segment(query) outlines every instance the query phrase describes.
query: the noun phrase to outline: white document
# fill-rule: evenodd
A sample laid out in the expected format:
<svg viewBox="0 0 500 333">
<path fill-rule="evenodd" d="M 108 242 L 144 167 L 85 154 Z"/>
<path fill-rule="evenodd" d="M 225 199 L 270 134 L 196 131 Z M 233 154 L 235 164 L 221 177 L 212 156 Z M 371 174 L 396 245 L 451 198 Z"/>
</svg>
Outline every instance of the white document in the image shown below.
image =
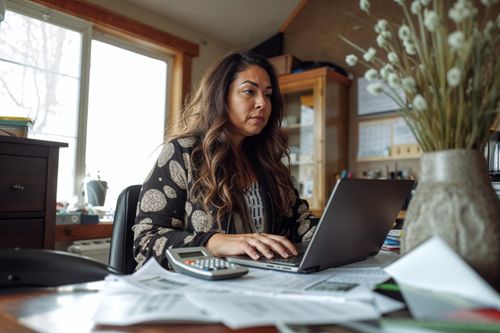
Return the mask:
<svg viewBox="0 0 500 333">
<path fill-rule="evenodd" d="M 391 277 L 380 267 L 363 267 L 357 268 L 353 268 L 336 268 L 332 270 L 332 275 L 328 279 L 328 281 L 335 282 L 361 285 L 373 290 L 375 286 L 388 280 Z"/>
<path fill-rule="evenodd" d="M 374 293 L 374 303 L 379 312 L 383 314 L 392 312 L 404 309 L 406 306 L 405 304 L 392 298 L 384 296 L 384 295 L 378 293 Z"/>
<path fill-rule="evenodd" d="M 383 157 L 389 156 L 392 142 L 392 123 L 388 122 L 359 122 L 358 145 L 358 149 L 357 158 Z"/>
<path fill-rule="evenodd" d="M 288 299 L 284 301 L 278 298 L 272 297 L 241 295 L 236 297 L 233 295 L 222 296 L 189 294 L 188 298 L 200 308 L 206 309 L 215 317 L 220 318 L 225 325 L 233 329 L 256 326 L 265 326 L 274 325 L 279 322 L 307 324 L 320 324 L 340 322 L 352 320 L 366 320 L 379 318 L 379 314 L 372 305 L 361 302 L 355 302 L 333 303 Z"/>
<path fill-rule="evenodd" d="M 190 323 L 195 322 L 220 322 L 202 309 L 197 307 L 183 295 L 160 293 L 155 294 L 133 293 L 121 293 L 119 294 L 109 294 L 102 298 L 94 318 L 95 324 L 114 325 L 131 325 L 146 322 Z"/>
<path fill-rule="evenodd" d="M 394 120 L 393 127 L 393 142 L 391 142 L 395 145 L 408 144 L 413 144 L 417 143 L 417 141 L 413 133 L 410 128 L 406 123 L 406 121 L 402 118 L 395 121 Z"/>
<path fill-rule="evenodd" d="M 434 236 L 385 269 L 397 282 L 401 286 L 404 294 L 404 286 L 409 286 L 412 288 L 450 294 L 460 296 L 486 306 L 491 306 L 500 309 L 500 295 L 490 286 L 449 247 L 441 238 Z"/>
</svg>

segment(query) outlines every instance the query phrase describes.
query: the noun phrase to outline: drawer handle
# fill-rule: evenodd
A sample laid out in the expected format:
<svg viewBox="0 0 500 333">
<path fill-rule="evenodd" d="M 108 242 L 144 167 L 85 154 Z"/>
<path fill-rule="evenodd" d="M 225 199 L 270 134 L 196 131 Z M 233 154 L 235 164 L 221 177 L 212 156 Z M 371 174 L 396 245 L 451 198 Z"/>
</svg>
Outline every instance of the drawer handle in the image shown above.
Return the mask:
<svg viewBox="0 0 500 333">
<path fill-rule="evenodd" d="M 16 191 L 20 191 L 24 190 L 25 187 L 21 184 L 16 184 L 12 186 L 12 189 Z"/>
</svg>

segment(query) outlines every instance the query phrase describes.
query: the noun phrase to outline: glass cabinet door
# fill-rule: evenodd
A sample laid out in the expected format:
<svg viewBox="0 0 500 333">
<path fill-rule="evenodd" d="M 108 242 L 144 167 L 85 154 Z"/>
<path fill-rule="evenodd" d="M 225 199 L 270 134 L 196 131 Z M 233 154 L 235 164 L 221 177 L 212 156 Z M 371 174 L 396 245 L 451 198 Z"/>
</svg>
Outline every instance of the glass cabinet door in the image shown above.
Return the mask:
<svg viewBox="0 0 500 333">
<path fill-rule="evenodd" d="M 295 187 L 299 192 L 302 198 L 312 204 L 314 200 L 315 179 L 316 169 L 315 171 L 314 132 L 314 115 L 313 90 L 298 91 L 300 92 L 283 93 L 285 111 L 282 126 L 285 132 L 288 136 L 288 142 L 290 150 L 290 167 Z"/>
<path fill-rule="evenodd" d="M 348 138 L 348 110 L 347 106 L 349 79 L 324 67 L 302 72 L 279 76 L 279 83 L 284 102 L 284 111 L 282 127 L 288 137 L 288 142 L 290 150 L 290 168 L 295 185 L 301 197 L 308 201 L 310 210 L 317 216 L 321 215 L 329 195 L 335 184 L 336 178 L 342 170 L 347 168 Z"/>
</svg>

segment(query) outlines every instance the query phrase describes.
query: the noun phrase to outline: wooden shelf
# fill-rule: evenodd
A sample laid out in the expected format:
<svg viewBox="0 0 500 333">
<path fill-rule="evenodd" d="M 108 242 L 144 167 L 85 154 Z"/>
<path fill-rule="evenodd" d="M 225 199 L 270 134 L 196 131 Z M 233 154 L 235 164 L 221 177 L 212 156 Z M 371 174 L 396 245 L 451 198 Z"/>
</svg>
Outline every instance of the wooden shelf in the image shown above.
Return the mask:
<svg viewBox="0 0 500 333">
<path fill-rule="evenodd" d="M 55 241 L 69 241 L 111 237 L 113 224 L 111 223 L 100 223 L 98 224 L 76 224 L 60 225 L 56 225 Z"/>
</svg>

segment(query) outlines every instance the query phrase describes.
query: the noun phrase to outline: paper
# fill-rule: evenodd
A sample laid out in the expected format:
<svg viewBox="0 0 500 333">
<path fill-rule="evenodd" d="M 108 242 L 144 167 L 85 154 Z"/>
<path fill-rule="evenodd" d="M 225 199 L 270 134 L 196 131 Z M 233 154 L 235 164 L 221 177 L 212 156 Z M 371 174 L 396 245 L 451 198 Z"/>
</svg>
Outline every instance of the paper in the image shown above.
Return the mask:
<svg viewBox="0 0 500 333">
<path fill-rule="evenodd" d="M 357 158 L 384 157 L 389 156 L 392 142 L 392 122 L 370 122 L 364 123 L 360 122 L 359 125 L 358 150 Z"/>
<path fill-rule="evenodd" d="M 490 286 L 471 268 L 439 237 L 434 236 L 394 263 L 385 269 L 400 285 L 415 288 L 461 296 L 484 305 L 493 307 L 500 308 L 500 295 Z"/>
<path fill-rule="evenodd" d="M 245 295 L 236 297 L 232 296 L 225 297 L 209 295 L 199 295 L 189 294 L 188 299 L 201 308 L 209 309 L 213 316 L 221 318 L 222 322 L 227 326 L 233 329 L 256 326 L 268 326 L 280 322 L 307 324 L 313 324 L 332 323 L 353 320 L 362 320 L 375 319 L 379 317 L 379 313 L 371 305 L 360 302 L 348 302 L 340 304 L 288 299 L 284 302 L 278 298 L 259 296 L 249 296 Z"/>
<path fill-rule="evenodd" d="M 131 275 L 125 276 L 110 275 L 106 279 L 106 286 L 100 294 L 103 295 L 94 319 L 97 324 L 120 325 L 127 325 L 145 322 L 222 322 L 233 328 L 266 325 L 272 325 L 280 321 L 287 321 L 299 323 L 332 323 L 344 320 L 358 320 L 378 318 L 381 314 L 401 308 L 401 303 L 377 296 L 371 289 L 377 284 L 386 280 L 388 276 L 381 268 L 373 265 L 388 262 L 383 253 L 378 260 L 372 258 L 372 265 L 348 266 L 326 270 L 312 274 L 297 274 L 258 269 L 250 269 L 248 274 L 240 278 L 216 281 L 207 281 L 168 271 L 163 268 L 154 260 L 150 260 L 138 271 Z"/>
<path fill-rule="evenodd" d="M 161 293 L 157 294 L 131 293 L 124 293 L 122 294 L 109 294 L 103 297 L 94 317 L 94 321 L 98 324 L 119 325 L 131 325 L 144 322 L 167 322 L 171 323 L 198 322 L 218 322 L 217 318 L 212 317 L 207 311 L 197 307 L 183 295 Z"/>
<path fill-rule="evenodd" d="M 390 277 L 382 268 L 378 267 L 369 267 L 365 268 L 338 268 L 332 270 L 333 275 L 329 277 L 327 281 L 338 282 L 342 282 L 362 285 L 368 288 L 373 289 L 375 286 L 388 280 Z"/>
<path fill-rule="evenodd" d="M 401 119 L 395 120 L 393 124 L 393 140 L 392 144 L 395 145 L 409 144 L 413 144 L 417 143 L 417 141 L 413 133 L 410 128 L 406 123 L 406 122 L 402 117 Z"/>
</svg>

